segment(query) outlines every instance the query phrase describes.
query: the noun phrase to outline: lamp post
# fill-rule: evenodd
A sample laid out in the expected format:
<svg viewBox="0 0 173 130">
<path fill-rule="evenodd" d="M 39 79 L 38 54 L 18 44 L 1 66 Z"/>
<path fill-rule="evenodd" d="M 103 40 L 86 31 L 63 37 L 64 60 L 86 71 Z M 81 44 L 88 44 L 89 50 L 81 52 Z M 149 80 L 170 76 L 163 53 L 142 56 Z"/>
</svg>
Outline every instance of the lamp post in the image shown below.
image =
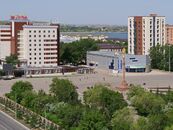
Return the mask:
<svg viewBox="0 0 173 130">
<path fill-rule="evenodd" d="M 170 44 L 168 44 L 169 46 L 169 72 L 171 72 L 171 63 L 170 50 Z"/>
</svg>

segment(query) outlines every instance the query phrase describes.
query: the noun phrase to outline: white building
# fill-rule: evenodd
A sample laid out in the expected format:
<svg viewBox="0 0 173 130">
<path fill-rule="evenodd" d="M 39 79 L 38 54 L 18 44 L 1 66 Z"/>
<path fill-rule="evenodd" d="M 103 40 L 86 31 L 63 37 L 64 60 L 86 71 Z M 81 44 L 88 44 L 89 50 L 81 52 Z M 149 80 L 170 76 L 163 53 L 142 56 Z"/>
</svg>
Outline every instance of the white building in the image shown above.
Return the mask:
<svg viewBox="0 0 173 130">
<path fill-rule="evenodd" d="M 128 53 L 131 54 L 146 55 L 150 54 L 149 53 L 150 48 L 159 44 L 161 45 L 165 45 L 165 17 L 163 16 L 157 16 L 156 14 L 152 14 L 149 16 L 136 16 L 128 17 Z"/>
<path fill-rule="evenodd" d="M 26 16 L 12 16 L 10 21 L 6 24 L 8 25 L 0 25 L 0 60 L 5 59 L 5 57 L 10 55 L 12 54 L 16 54 L 21 63 L 20 66 L 31 67 L 54 67 L 58 66 L 59 62 L 59 43 L 60 45 L 59 38 L 59 25 L 57 24 L 48 23 L 44 22 L 32 22 L 28 20 Z"/>
</svg>

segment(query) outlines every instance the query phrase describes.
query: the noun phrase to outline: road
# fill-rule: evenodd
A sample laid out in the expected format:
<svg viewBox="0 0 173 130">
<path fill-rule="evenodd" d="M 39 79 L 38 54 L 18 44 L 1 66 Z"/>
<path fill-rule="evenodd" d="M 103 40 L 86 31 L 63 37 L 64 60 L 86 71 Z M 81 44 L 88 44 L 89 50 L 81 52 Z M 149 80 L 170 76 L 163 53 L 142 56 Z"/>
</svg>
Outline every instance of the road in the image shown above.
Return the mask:
<svg viewBox="0 0 173 130">
<path fill-rule="evenodd" d="M 0 130 L 30 130 L 24 126 L 20 124 L 16 121 L 10 117 L 6 114 L 1 111 L 0 112 Z"/>
</svg>

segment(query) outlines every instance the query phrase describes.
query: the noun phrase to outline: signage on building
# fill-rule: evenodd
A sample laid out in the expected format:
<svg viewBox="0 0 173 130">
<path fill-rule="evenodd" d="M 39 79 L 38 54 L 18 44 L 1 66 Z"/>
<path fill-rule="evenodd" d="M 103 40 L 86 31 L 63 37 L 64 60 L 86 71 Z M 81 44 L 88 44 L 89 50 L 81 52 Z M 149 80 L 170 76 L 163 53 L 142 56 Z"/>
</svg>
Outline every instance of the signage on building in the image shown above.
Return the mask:
<svg viewBox="0 0 173 130">
<path fill-rule="evenodd" d="M 16 16 L 11 16 L 11 20 L 28 20 L 28 17 L 26 16 L 20 15 L 22 16 L 18 15 L 14 15 Z"/>
</svg>

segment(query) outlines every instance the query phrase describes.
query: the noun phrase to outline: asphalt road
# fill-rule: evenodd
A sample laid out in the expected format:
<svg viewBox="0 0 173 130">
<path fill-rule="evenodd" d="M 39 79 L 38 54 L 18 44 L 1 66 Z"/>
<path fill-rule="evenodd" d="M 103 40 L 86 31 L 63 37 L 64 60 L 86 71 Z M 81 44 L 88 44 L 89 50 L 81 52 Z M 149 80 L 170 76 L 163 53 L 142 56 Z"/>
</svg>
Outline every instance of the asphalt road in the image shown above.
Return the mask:
<svg viewBox="0 0 173 130">
<path fill-rule="evenodd" d="M 30 130 L 24 127 L 24 126 L 20 124 L 16 121 L 7 115 L 5 114 L 1 111 L 0 112 L 0 130 Z"/>
</svg>

